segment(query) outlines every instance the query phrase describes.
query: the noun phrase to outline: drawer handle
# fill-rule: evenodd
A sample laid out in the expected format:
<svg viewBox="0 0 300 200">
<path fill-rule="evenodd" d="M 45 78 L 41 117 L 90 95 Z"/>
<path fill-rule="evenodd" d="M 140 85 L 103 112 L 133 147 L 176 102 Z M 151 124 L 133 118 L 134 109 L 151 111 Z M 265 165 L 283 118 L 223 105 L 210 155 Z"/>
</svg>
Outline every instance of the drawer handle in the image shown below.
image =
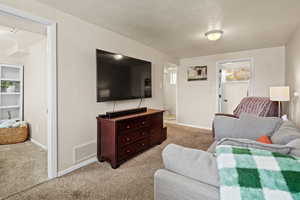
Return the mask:
<svg viewBox="0 0 300 200">
<path fill-rule="evenodd" d="M 143 120 L 142 125 L 145 125 L 145 121 L 144 122 Z"/>
<path fill-rule="evenodd" d="M 142 142 L 142 146 L 145 146 L 144 142 L 143 144 Z"/>
<path fill-rule="evenodd" d="M 126 141 L 130 141 L 130 138 L 128 137 L 126 137 Z"/>
<path fill-rule="evenodd" d="M 129 129 L 130 127 L 130 125 L 127 125 L 126 128 Z"/>
<path fill-rule="evenodd" d="M 126 150 L 126 153 L 130 153 L 131 152 L 128 148 L 128 150 Z"/>
</svg>

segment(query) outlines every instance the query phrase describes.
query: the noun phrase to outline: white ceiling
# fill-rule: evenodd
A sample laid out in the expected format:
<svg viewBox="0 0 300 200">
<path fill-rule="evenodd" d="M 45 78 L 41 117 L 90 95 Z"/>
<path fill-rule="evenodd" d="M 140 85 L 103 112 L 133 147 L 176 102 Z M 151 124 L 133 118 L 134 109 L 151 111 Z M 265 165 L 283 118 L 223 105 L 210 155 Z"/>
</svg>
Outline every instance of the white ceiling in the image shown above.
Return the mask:
<svg viewBox="0 0 300 200">
<path fill-rule="evenodd" d="M 270 47 L 284 45 L 287 41 L 290 35 L 300 21 L 300 0 L 147 0 L 86 0 L 82 1 L 66 0 L 37 0 L 56 8 L 90 22 L 101 26 L 141 42 L 166 53 L 180 58 L 197 56 L 251 49 Z M 224 37 L 220 40 L 215 42 L 207 41 L 204 36 L 204 33 L 213 29 L 220 29 L 224 30 Z"/>
</svg>

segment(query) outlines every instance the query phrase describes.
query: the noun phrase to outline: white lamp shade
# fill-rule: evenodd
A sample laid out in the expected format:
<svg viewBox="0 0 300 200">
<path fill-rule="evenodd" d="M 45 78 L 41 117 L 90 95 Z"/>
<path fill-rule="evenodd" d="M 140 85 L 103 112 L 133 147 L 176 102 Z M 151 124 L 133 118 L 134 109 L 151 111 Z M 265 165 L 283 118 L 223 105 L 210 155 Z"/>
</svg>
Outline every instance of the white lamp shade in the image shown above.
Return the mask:
<svg viewBox="0 0 300 200">
<path fill-rule="evenodd" d="M 289 101 L 290 99 L 290 90 L 288 86 L 285 86 L 281 87 L 270 87 L 270 100 L 273 101 Z"/>
</svg>

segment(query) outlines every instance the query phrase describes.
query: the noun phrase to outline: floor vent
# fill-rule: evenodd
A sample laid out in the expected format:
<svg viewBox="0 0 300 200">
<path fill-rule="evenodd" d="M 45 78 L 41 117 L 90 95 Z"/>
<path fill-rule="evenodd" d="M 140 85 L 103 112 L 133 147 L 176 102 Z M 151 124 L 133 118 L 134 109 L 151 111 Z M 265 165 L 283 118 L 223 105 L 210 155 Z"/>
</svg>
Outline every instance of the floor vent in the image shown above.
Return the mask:
<svg viewBox="0 0 300 200">
<path fill-rule="evenodd" d="M 79 145 L 74 147 L 73 160 L 74 164 L 77 163 L 81 162 L 85 160 L 95 156 L 96 155 L 97 143 L 96 141 L 93 141 L 91 142 Z"/>
</svg>

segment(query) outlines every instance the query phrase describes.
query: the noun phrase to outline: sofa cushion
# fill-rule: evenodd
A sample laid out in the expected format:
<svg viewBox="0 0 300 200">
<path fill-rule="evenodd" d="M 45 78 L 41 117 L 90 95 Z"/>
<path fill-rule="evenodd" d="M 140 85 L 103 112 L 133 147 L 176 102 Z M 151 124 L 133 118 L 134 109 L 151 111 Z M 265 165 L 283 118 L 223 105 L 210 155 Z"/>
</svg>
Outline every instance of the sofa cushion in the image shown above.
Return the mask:
<svg viewBox="0 0 300 200">
<path fill-rule="evenodd" d="M 250 132 L 255 133 L 258 135 L 259 135 L 256 139 L 264 135 L 269 136 L 273 135 L 274 132 L 278 130 L 278 129 L 282 123 L 282 119 L 278 117 L 262 117 L 256 116 L 252 114 L 247 113 L 243 113 L 240 115 L 240 119 L 243 125 L 247 127 L 250 127 Z M 265 131 L 265 134 L 260 132 Z M 253 138 L 248 138 L 251 139 Z"/>
<path fill-rule="evenodd" d="M 259 117 L 246 113 L 241 114 L 239 119 L 223 116 L 216 116 L 214 120 L 215 137 L 218 141 L 223 138 L 239 138 L 250 139 L 255 140 L 264 135 L 271 136 L 281 123 L 281 119 L 274 117 Z"/>
<path fill-rule="evenodd" d="M 275 152 L 283 154 L 289 154 L 292 149 L 293 148 L 285 145 L 271 144 L 267 144 L 259 142 L 253 140 L 245 139 L 227 138 L 225 138 L 220 141 L 219 141 L 217 145 L 229 145 L 241 147 L 254 148 L 263 150 L 267 150 L 273 152 Z"/>
<path fill-rule="evenodd" d="M 217 187 L 219 186 L 217 166 L 216 159 L 213 154 L 200 150 L 188 148 L 173 144 L 170 144 L 163 150 L 162 155 L 163 161 L 165 168 L 171 171 L 184 176 L 197 180 L 203 183 L 209 184 Z"/>
<path fill-rule="evenodd" d="M 277 131 L 275 131 L 275 132 L 271 137 L 272 142 L 276 144 L 280 144 L 285 145 L 291 141 L 296 139 L 300 138 L 300 131 L 293 122 L 289 121 L 283 121 L 281 125 Z"/>
<path fill-rule="evenodd" d="M 286 145 L 293 148 L 291 150 L 290 153 L 291 155 L 295 156 L 300 157 L 300 139 L 296 139 L 291 141 Z"/>
</svg>

